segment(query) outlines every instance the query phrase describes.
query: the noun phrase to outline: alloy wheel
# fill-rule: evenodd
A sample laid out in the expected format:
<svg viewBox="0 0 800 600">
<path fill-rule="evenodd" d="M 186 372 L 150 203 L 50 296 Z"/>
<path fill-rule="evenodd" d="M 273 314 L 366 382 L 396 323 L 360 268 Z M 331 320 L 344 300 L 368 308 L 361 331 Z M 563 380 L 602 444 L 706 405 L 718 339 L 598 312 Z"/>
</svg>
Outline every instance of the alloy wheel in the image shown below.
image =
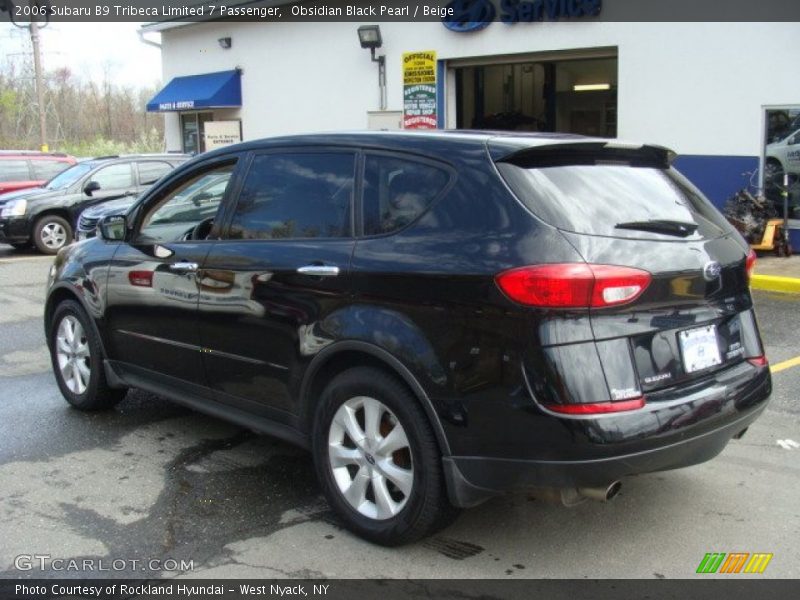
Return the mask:
<svg viewBox="0 0 800 600">
<path fill-rule="evenodd" d="M 328 458 L 333 477 L 342 495 L 354 510 L 366 517 L 377 520 L 384 520 L 394 517 L 403 509 L 411 495 L 414 482 L 414 469 L 409 441 L 404 428 L 391 410 L 381 402 L 371 397 L 359 396 L 348 400 L 339 407 L 330 424 L 328 439 Z"/>
<path fill-rule="evenodd" d="M 67 315 L 60 322 L 56 336 L 56 355 L 61 376 L 68 389 L 77 396 L 85 392 L 89 383 L 91 372 L 89 344 L 83 328 L 79 320 L 71 315 Z"/>
<path fill-rule="evenodd" d="M 67 239 L 67 233 L 64 227 L 60 224 L 56 222 L 48 222 L 42 227 L 41 234 L 42 243 L 48 248 L 55 250 L 61 248 L 65 243 Z"/>
</svg>

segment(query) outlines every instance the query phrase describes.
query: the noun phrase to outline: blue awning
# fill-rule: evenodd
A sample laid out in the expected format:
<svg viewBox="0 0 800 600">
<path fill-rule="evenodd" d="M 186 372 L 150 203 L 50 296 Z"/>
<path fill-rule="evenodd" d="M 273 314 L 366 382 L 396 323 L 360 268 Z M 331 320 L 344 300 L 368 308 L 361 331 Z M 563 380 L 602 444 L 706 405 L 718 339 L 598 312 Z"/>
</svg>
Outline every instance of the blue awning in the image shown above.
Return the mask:
<svg viewBox="0 0 800 600">
<path fill-rule="evenodd" d="M 211 108 L 241 107 L 241 73 L 237 70 L 232 70 L 198 75 L 178 77 L 173 79 L 147 103 L 147 112 L 160 112 L 181 111 Z"/>
</svg>

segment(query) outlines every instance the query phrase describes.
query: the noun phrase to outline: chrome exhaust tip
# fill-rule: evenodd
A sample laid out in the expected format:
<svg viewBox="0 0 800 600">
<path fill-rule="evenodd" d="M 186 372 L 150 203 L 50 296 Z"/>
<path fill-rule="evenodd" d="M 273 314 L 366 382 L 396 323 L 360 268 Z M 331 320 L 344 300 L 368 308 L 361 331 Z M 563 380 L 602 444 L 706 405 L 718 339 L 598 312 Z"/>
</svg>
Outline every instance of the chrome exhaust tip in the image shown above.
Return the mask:
<svg viewBox="0 0 800 600">
<path fill-rule="evenodd" d="M 582 487 L 577 490 L 581 496 L 597 501 L 606 502 L 614 498 L 620 491 L 622 484 L 619 480 L 617 480 L 604 487 Z"/>
</svg>

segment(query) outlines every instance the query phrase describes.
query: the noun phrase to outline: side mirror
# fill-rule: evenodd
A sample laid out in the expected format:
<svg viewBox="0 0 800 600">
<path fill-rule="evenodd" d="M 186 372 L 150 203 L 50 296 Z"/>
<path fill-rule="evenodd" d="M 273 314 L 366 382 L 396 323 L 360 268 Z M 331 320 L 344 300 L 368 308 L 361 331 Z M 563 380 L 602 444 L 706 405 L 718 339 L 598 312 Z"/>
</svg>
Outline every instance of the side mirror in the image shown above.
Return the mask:
<svg viewBox="0 0 800 600">
<path fill-rule="evenodd" d="M 84 193 L 88 196 L 92 196 L 92 193 L 101 189 L 100 184 L 96 181 L 89 181 L 83 188 Z"/>
<path fill-rule="evenodd" d="M 124 240 L 127 230 L 127 221 L 125 216 L 121 215 L 110 215 L 103 218 L 98 225 L 99 232 L 102 239 L 108 241 L 119 241 Z"/>
</svg>

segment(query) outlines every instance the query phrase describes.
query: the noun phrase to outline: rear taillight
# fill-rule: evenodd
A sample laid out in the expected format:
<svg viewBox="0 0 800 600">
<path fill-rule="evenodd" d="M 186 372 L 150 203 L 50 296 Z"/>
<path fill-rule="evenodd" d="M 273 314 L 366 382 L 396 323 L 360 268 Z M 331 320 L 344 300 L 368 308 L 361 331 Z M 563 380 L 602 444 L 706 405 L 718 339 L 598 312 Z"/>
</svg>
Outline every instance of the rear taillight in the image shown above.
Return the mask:
<svg viewBox="0 0 800 600">
<path fill-rule="evenodd" d="M 644 397 L 639 397 L 631 399 L 620 401 L 574 404 L 564 404 L 558 405 L 552 404 L 544 405 L 548 410 L 562 414 L 579 415 L 591 415 L 612 413 L 629 411 L 639 409 L 645 407 L 645 401 Z"/>
<path fill-rule="evenodd" d="M 747 358 L 747 361 L 751 364 L 757 367 L 764 367 L 768 366 L 768 361 L 765 355 L 761 355 L 763 356 L 753 357 Z"/>
<path fill-rule="evenodd" d="M 752 276 L 756 262 L 757 256 L 754 250 L 750 249 L 746 259 L 746 273 L 747 281 L 749 282 Z"/>
<path fill-rule="evenodd" d="M 651 274 L 645 271 L 628 267 L 579 263 L 563 263 L 521 267 L 502 272 L 496 276 L 496 281 L 501 290 L 511 299 L 523 305 L 551 308 L 600 308 L 624 304 L 631 302 L 641 295 L 651 282 L 652 278 Z"/>
</svg>

